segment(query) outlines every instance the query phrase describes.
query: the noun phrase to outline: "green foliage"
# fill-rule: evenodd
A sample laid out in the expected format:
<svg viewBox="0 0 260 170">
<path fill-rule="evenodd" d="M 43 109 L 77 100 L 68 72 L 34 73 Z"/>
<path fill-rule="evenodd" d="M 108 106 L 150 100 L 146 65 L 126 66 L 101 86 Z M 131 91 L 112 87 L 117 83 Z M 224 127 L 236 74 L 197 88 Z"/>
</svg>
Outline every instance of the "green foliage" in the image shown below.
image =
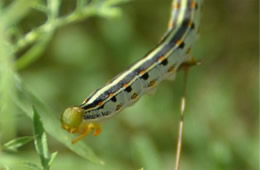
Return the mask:
<svg viewBox="0 0 260 170">
<path fill-rule="evenodd" d="M 88 169 L 92 170 L 173 169 L 174 162 L 181 92 L 183 87 L 182 80 L 183 73 L 179 72 L 174 82 L 162 82 L 154 96 L 143 96 L 138 103 L 126 109 L 120 114 L 102 124 L 103 130 L 102 134 L 96 137 L 90 135 L 75 145 L 71 145 L 71 140 L 76 137 L 62 130 L 59 118 L 62 112 L 69 106 L 77 105 L 95 89 L 104 85 L 108 80 L 140 58 L 155 45 L 166 30 L 171 1 L 140 0 L 118 6 L 126 0 L 77 0 L 73 1 L 51 0 L 0 0 L 0 169 L 21 170 L 31 169 L 36 170 L 43 169 L 38 158 L 41 154 L 45 167 L 55 170 L 63 169 L 68 170 L 75 168 L 82 170 Z M 240 0 L 235 3 L 225 0 L 204 2 L 200 38 L 193 46 L 193 55 L 202 61 L 201 65 L 190 70 L 187 89 L 187 101 L 184 125 L 184 132 L 181 169 L 239 170 L 258 168 L 259 156 L 259 92 L 258 84 L 259 75 L 258 71 L 259 41 L 257 37 L 259 27 L 257 17 L 259 9 L 256 0 L 249 3 Z M 43 125 L 39 128 L 37 146 L 41 153 L 37 153 L 30 139 L 33 134 L 34 112 L 36 112 L 40 121 L 36 125 Z M 47 154 L 48 147 L 53 154 Z M 55 159 L 55 151 L 59 152 Z"/>
<path fill-rule="evenodd" d="M 36 150 L 40 157 L 41 163 L 44 170 L 49 170 L 51 164 L 55 158 L 57 154 L 57 152 L 52 153 L 49 157 L 49 154 L 47 140 L 47 136 L 43 127 L 42 123 L 38 114 L 35 108 L 33 108 L 33 124 L 34 140 L 35 138 L 34 142 Z"/>
<path fill-rule="evenodd" d="M 34 138 L 31 136 L 25 136 L 23 137 L 19 137 L 8 142 L 3 145 L 2 149 L 8 151 L 14 151 L 16 152 L 18 148 L 19 148 L 31 141 Z"/>
<path fill-rule="evenodd" d="M 37 1 L 23 0 L 17 0 L 12 3 L 7 7 L 1 11 L 1 26 L 4 27 L 10 27 L 17 24 L 18 23 L 26 16 L 33 6 L 34 5 L 38 2 Z"/>
<path fill-rule="evenodd" d="M 26 170 L 24 169 L 31 170 L 43 170 L 41 167 L 34 163 L 30 162 L 24 162 L 20 164 L 17 166 L 17 168 L 22 169 L 23 169 Z"/>
<path fill-rule="evenodd" d="M 59 17 L 58 15 L 59 9 L 61 2 L 60 0 L 48 0 L 46 6 L 39 4 L 35 4 L 35 9 L 39 10 L 44 13 L 47 17 L 47 22 L 40 26 L 41 27 L 36 28 L 29 32 L 22 38 L 17 40 L 17 42 L 15 46 L 15 50 L 18 51 L 26 47 L 31 44 L 33 45 L 26 53 L 17 60 L 16 65 L 17 69 L 23 69 L 38 58 L 44 50 L 54 33 L 56 29 L 65 25 L 80 21 L 87 18 L 91 16 L 96 16 L 94 15 L 110 18 L 119 16 L 121 12 L 119 8 L 113 7 L 115 5 L 123 2 L 126 0 L 109 0 L 105 1 L 101 0 L 95 0 L 86 5 L 86 0 L 77 0 L 77 8 L 73 12 L 68 15 L 64 17 Z"/>
<path fill-rule="evenodd" d="M 19 97 L 14 100 L 14 102 L 26 115 L 34 120 L 35 120 L 34 116 L 33 118 L 34 112 L 31 108 L 31 104 L 32 104 L 37 108 L 37 112 L 41 118 L 41 120 L 43 123 L 46 130 L 50 135 L 76 153 L 84 158 L 92 161 L 96 163 L 102 163 L 102 161 L 98 159 L 92 150 L 87 145 L 87 144 L 82 141 L 81 141 L 76 145 L 72 145 L 71 142 L 73 138 L 73 137 L 64 130 L 61 127 L 60 121 L 56 117 L 54 112 L 43 104 L 27 90 L 20 84 L 18 80 L 17 81 L 17 97 Z M 46 134 L 43 134 L 38 137 L 42 138 L 37 141 L 45 140 L 45 138 Z M 42 152 L 45 156 L 47 155 L 46 150 L 37 147 L 35 148 L 39 148 L 36 150 L 43 150 Z M 37 131 L 41 131 L 42 126 L 41 125 L 37 126 L 38 122 L 33 126 L 41 129 L 37 130 Z M 43 147 L 47 149 L 47 146 Z"/>
<path fill-rule="evenodd" d="M 152 142 L 146 135 L 142 134 L 143 135 L 136 135 L 136 136 L 133 140 L 134 146 L 133 144 L 133 149 L 136 153 L 135 152 L 136 157 L 135 157 L 137 162 L 139 162 L 140 166 L 141 166 L 145 167 L 142 169 L 156 170 L 163 169 L 163 168 L 160 164 L 160 158 L 157 153 L 156 148 Z"/>
<path fill-rule="evenodd" d="M 29 142 L 34 139 L 35 148 L 40 158 L 41 162 L 42 168 L 40 167 L 36 164 L 32 162 L 27 161 L 15 164 L 10 166 L 14 167 L 15 166 L 20 169 L 21 168 L 36 170 L 42 169 L 43 170 L 49 170 L 52 163 L 57 155 L 58 152 L 55 152 L 50 155 L 49 155 L 47 139 L 47 136 L 42 123 L 38 114 L 35 108 L 33 108 L 33 131 L 34 137 L 30 136 L 19 137 L 8 142 L 4 144 L 2 148 L 4 151 L 8 151 L 17 152 L 17 149 L 21 147 Z"/>
<path fill-rule="evenodd" d="M 39 116 L 45 116 L 43 120 L 44 125 L 53 137 L 56 138 L 67 146 L 73 151 L 85 158 L 98 163 L 100 162 L 91 149 L 86 144 L 82 143 L 72 146 L 70 142 L 71 138 L 68 134 L 61 130 L 59 121 L 54 115 L 52 111 L 50 111 L 36 99 L 29 92 L 24 90 L 21 84 L 21 80 L 16 73 L 16 70 L 23 69 L 38 59 L 45 50 L 53 36 L 56 29 L 72 23 L 81 21 L 91 16 L 101 16 L 109 18 L 120 16 L 120 9 L 113 6 L 125 1 L 121 0 L 107 0 L 109 1 L 97 0 L 89 2 L 85 0 L 78 0 L 76 9 L 70 13 L 64 16 L 59 16 L 59 12 L 62 1 L 58 0 L 48 0 L 45 4 L 41 1 L 21 0 L 17 0 L 7 4 L 1 4 L 0 13 L 0 99 L 0 112 L 1 116 L 0 123 L 0 128 L 4 141 L 14 137 L 16 132 L 16 114 L 17 110 L 13 107 L 13 103 L 15 103 L 19 110 L 23 110 L 30 118 L 33 118 L 34 126 L 35 146 L 37 151 L 40 156 L 43 169 L 49 169 L 49 166 L 56 156 L 57 152 L 52 153 L 49 157 L 47 143 L 47 135 L 39 118 Z M 19 24 L 23 22 L 33 9 L 46 15 L 47 19 L 42 25 L 30 29 L 30 31 L 23 34 L 19 28 Z M 33 138 L 29 137 L 19 137 L 4 144 L 2 148 L 5 151 L 17 151 L 18 148 L 29 142 Z M 22 166 L 31 169 L 40 169 L 36 164 L 29 162 L 25 162 Z M 34 109 L 34 117 L 31 110 L 31 105 L 39 106 L 39 115 L 38 115 Z M 15 55 L 22 51 L 22 53 L 17 60 Z M 0 163 L 5 162 L 4 155 L 0 161 Z M 62 131 L 60 135 L 56 135 L 58 131 Z M 8 133 L 4 131 L 4 129 L 8 129 Z M 15 40 L 16 41 L 11 41 L 11 37 Z M 51 121 L 47 120 L 52 117 Z M 46 111 L 43 114 L 42 110 Z"/>
</svg>

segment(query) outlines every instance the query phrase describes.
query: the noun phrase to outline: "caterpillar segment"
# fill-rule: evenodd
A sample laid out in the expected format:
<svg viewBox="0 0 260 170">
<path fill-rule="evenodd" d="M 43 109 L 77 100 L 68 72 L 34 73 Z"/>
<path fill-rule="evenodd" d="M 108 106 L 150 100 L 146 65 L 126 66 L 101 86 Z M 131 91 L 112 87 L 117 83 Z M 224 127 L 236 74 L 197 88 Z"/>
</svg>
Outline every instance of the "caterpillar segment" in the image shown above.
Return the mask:
<svg viewBox="0 0 260 170">
<path fill-rule="evenodd" d="M 114 115 L 137 101 L 143 95 L 151 92 L 159 85 L 162 80 L 169 79 L 174 79 L 177 71 L 183 68 L 198 64 L 191 55 L 191 47 L 192 45 L 198 37 L 198 31 L 200 19 L 200 14 L 201 0 L 173 0 L 172 5 L 172 10 L 168 26 L 168 30 L 158 44 L 143 57 L 126 70 L 118 75 L 110 81 L 103 87 L 96 90 L 86 99 L 85 99 L 81 105 L 67 108 L 61 118 L 62 127 L 69 132 L 78 134 L 80 135 L 71 142 L 75 143 L 83 138 L 93 130 L 95 135 L 101 134 L 101 129 L 100 122 Z"/>
</svg>

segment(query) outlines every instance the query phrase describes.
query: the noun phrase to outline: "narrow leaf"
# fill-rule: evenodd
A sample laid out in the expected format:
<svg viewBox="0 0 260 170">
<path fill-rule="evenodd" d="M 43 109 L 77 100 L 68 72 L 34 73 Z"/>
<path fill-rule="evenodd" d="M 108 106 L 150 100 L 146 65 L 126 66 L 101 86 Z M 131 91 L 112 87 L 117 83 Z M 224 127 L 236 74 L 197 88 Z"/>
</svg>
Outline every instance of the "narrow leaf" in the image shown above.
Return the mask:
<svg viewBox="0 0 260 170">
<path fill-rule="evenodd" d="M 23 136 L 25 137 L 20 137 L 12 140 L 4 144 L 3 147 L 4 150 L 13 151 L 17 151 L 18 148 L 21 147 L 31 141 L 34 138 L 31 136 Z"/>
<path fill-rule="evenodd" d="M 19 169 L 22 168 L 26 169 L 27 170 L 41 170 L 43 169 L 36 164 L 32 162 L 24 162 L 20 164 L 19 165 Z"/>
<path fill-rule="evenodd" d="M 83 9 L 84 9 L 84 7 L 86 4 L 86 0 L 77 0 L 77 10 L 80 11 Z"/>
<path fill-rule="evenodd" d="M 133 150 L 134 150 L 136 154 L 135 156 L 140 164 L 144 166 L 143 169 L 155 170 L 162 169 L 163 169 L 160 163 L 159 155 L 154 145 L 149 137 L 143 134 L 135 137 L 133 140 L 134 145 L 133 146 Z"/>
<path fill-rule="evenodd" d="M 42 123 L 38 114 L 35 108 L 33 108 L 34 115 L 33 116 L 33 125 L 34 141 L 36 150 L 40 157 L 42 166 L 45 168 L 43 169 L 48 169 L 48 165 L 49 159 L 48 150 L 47 137 L 43 127 Z"/>
<path fill-rule="evenodd" d="M 16 85 L 18 95 L 16 96 L 19 98 L 14 98 L 13 101 L 18 108 L 31 118 L 33 117 L 33 113 L 31 107 L 33 105 L 37 108 L 37 112 L 41 117 L 41 121 L 44 123 L 46 131 L 54 138 L 58 140 L 58 141 L 62 143 L 72 151 L 76 153 L 82 157 L 91 161 L 99 164 L 103 164 L 103 161 L 102 161 L 95 155 L 93 151 L 87 144 L 82 141 L 80 141 L 76 144 L 72 145 L 71 142 L 74 137 L 61 128 L 61 125 L 59 120 L 55 115 L 57 114 L 50 109 L 44 105 L 34 96 L 27 90 L 23 87 L 18 77 L 17 76 L 16 82 L 17 87 Z"/>
<path fill-rule="evenodd" d="M 14 57 L 12 54 L 13 50 L 12 45 L 9 41 L 10 37 L 8 36 L 8 32 L 1 20 L 1 12 L 0 14 L 0 122 L 1 136 L 1 140 L 4 141 L 15 138 L 16 128 L 16 120 L 17 116 L 15 114 L 15 107 L 13 107 L 13 103 L 11 97 L 15 95 L 15 81 L 14 77 L 15 73 L 13 59 L 14 61 Z"/>
<path fill-rule="evenodd" d="M 59 152 L 55 152 L 53 153 L 52 153 L 49 160 L 48 164 L 49 168 L 50 166 L 56 157 L 58 153 Z"/>
<path fill-rule="evenodd" d="M 16 0 L 8 6 L 3 13 L 3 14 L 0 18 L 1 20 L 2 18 L 2 22 L 9 26 L 13 26 L 12 25 L 17 23 L 18 22 L 24 17 L 26 16 L 26 15 L 30 10 L 33 6 L 33 5 L 37 3 L 37 1 L 35 0 Z"/>
<path fill-rule="evenodd" d="M 9 167 L 5 165 L 5 167 L 4 165 L 5 170 L 10 170 L 10 168 Z"/>
<path fill-rule="evenodd" d="M 19 71 L 20 70 L 24 68 L 29 65 L 35 61 L 39 58 L 46 48 L 47 45 L 50 39 L 52 33 L 48 33 L 50 34 L 46 34 L 44 39 L 39 41 L 40 42 L 35 43 L 29 50 L 16 61 L 16 67 Z"/>
</svg>

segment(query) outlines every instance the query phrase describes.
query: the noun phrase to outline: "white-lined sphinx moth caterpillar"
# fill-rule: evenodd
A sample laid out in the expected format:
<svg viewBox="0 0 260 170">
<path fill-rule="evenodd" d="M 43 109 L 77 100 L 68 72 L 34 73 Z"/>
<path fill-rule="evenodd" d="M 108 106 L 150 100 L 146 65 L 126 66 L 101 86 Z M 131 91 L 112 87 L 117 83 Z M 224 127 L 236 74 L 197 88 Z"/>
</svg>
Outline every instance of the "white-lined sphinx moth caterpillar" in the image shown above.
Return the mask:
<svg viewBox="0 0 260 170">
<path fill-rule="evenodd" d="M 152 90 L 164 79 L 174 79 L 176 73 L 181 65 L 194 62 L 194 61 L 191 55 L 191 47 L 198 36 L 198 30 L 200 19 L 200 12 L 201 0 L 173 0 L 172 6 L 172 10 L 168 28 L 168 30 L 159 43 L 141 59 L 134 64 L 128 69 L 118 75 L 110 81 L 103 87 L 95 91 L 79 106 L 67 108 L 61 117 L 62 127 L 71 133 L 78 133 L 81 135 L 71 142 L 75 143 L 76 142 L 88 134 L 91 130 L 95 129 L 94 135 L 98 135 L 101 131 L 101 126 L 97 123 L 111 116 L 137 101 L 142 95 L 147 93 Z"/>
</svg>

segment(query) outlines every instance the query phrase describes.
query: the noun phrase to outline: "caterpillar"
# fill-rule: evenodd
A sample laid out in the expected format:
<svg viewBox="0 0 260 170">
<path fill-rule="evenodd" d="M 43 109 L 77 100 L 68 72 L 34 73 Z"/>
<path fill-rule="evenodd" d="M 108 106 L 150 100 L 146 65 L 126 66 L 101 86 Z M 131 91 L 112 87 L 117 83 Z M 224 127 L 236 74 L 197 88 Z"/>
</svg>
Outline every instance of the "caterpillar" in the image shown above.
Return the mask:
<svg viewBox="0 0 260 170">
<path fill-rule="evenodd" d="M 101 133 L 101 129 L 100 122 L 118 113 L 128 106 L 129 106 L 136 102 L 141 96 L 150 92 L 156 88 L 162 80 L 169 79 L 171 80 L 175 78 L 176 72 L 185 64 L 191 65 L 195 63 L 195 61 L 191 54 L 191 46 L 198 37 L 199 24 L 200 20 L 200 16 L 201 0 L 173 0 L 172 5 L 172 9 L 167 31 L 156 46 L 151 50 L 142 58 L 136 62 L 126 70 L 116 76 L 103 87 L 96 90 L 78 106 L 70 107 L 65 110 L 61 117 L 61 121 L 62 127 L 70 133 L 77 133 L 80 135 L 71 142 L 75 143 L 83 138 L 93 130 L 94 130 L 93 136 L 95 136 Z"/>
</svg>

